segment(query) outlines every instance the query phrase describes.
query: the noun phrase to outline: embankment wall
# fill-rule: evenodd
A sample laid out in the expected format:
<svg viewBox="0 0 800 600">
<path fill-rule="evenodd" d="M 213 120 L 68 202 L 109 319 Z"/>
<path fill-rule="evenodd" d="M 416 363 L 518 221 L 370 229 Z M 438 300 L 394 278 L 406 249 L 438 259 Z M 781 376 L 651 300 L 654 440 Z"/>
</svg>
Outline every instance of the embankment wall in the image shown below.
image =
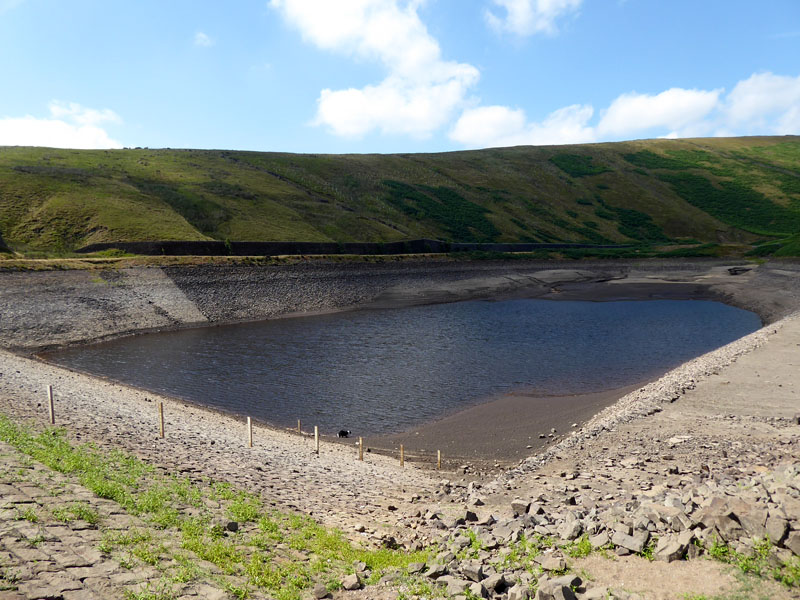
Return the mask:
<svg viewBox="0 0 800 600">
<path fill-rule="evenodd" d="M 635 290 L 621 297 L 660 298 L 652 286 L 682 284 L 682 297 L 714 297 L 758 312 L 767 323 L 800 307 L 800 263 L 764 264 L 746 275 L 730 276 L 726 268 L 735 263 L 716 261 L 643 261 L 638 263 L 615 261 L 582 262 L 421 260 L 371 263 L 314 261 L 282 265 L 220 264 L 57 271 L 22 271 L 0 270 L 0 347 L 28 352 L 152 330 L 266 319 L 293 314 L 342 310 L 354 307 L 386 307 L 513 295 L 532 297 L 558 297 L 560 285 L 585 285 L 590 298 L 592 283 L 638 281 Z"/>
</svg>

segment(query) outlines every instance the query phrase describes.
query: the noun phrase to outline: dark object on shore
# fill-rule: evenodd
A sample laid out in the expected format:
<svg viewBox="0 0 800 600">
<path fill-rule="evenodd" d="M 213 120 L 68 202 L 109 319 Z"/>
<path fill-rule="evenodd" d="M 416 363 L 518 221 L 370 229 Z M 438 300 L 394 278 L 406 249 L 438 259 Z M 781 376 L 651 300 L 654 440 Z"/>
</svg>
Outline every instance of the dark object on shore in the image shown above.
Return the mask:
<svg viewBox="0 0 800 600">
<path fill-rule="evenodd" d="M 751 270 L 751 268 L 747 267 L 729 267 L 728 270 L 729 274 L 733 276 L 739 275 L 747 272 Z"/>
<path fill-rule="evenodd" d="M 351 432 L 350 430 L 340 430 L 337 435 L 340 438 L 347 438 L 350 436 Z"/>
</svg>

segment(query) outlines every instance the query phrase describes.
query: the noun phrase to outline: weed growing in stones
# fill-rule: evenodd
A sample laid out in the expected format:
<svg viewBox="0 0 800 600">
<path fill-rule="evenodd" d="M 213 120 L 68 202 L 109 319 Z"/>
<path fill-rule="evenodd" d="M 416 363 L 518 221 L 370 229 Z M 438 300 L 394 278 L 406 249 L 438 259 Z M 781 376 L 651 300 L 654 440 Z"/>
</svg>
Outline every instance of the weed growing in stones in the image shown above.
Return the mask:
<svg viewBox="0 0 800 600">
<path fill-rule="evenodd" d="M 171 583 L 162 579 L 155 587 L 149 583 L 143 588 L 137 591 L 127 590 L 124 596 L 125 600 L 174 600 L 176 597 L 176 592 Z"/>
<path fill-rule="evenodd" d="M 14 571 L 4 567 L 0 567 L 0 591 L 12 591 L 17 589 L 17 584 L 19 580 L 19 571 Z"/>
<path fill-rule="evenodd" d="M 708 553 L 710 557 L 721 562 L 733 565 L 744 575 L 752 575 L 758 577 L 770 577 L 789 587 L 800 587 L 800 558 L 792 557 L 789 561 L 781 562 L 776 566 L 771 556 L 774 545 L 767 537 L 755 541 L 752 552 L 748 554 L 738 552 L 724 542 L 716 538 L 712 542 L 708 549 Z"/>
<path fill-rule="evenodd" d="M 37 523 L 39 520 L 39 516 L 34 509 L 29 507 L 22 511 L 17 510 L 16 520 L 25 520 L 32 523 Z"/>
<path fill-rule="evenodd" d="M 658 538 L 654 536 L 649 539 L 647 544 L 639 555 L 649 561 L 654 561 L 654 554 L 658 539 Z"/>
<path fill-rule="evenodd" d="M 582 558 L 588 556 L 592 553 L 593 549 L 588 537 L 585 533 L 579 538 L 563 547 L 564 552 L 569 556 L 573 558 Z"/>
<path fill-rule="evenodd" d="M 100 517 L 99 513 L 90 507 L 88 503 L 84 502 L 74 502 L 69 505 L 57 508 L 52 511 L 53 516 L 55 519 L 64 523 L 69 523 L 77 520 L 81 520 L 89 524 L 94 525 L 100 521 Z"/>
<path fill-rule="evenodd" d="M 263 511 L 263 504 L 259 498 L 242 492 L 234 498 L 229 506 L 228 511 L 231 517 L 238 522 L 252 522 L 256 520 Z"/>
</svg>

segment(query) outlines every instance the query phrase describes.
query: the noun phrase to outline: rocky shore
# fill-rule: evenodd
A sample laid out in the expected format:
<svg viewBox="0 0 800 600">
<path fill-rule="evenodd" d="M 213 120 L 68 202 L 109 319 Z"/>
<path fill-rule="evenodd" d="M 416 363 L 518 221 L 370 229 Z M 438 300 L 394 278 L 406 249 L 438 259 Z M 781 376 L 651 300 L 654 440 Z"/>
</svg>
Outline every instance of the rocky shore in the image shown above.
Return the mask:
<svg viewBox="0 0 800 600">
<path fill-rule="evenodd" d="M 440 267 L 426 272 L 422 266 L 386 267 L 347 266 L 347 274 L 317 265 L 313 277 L 299 269 L 251 272 L 243 270 L 171 272 L 159 269 L 133 273 L 0 273 L 0 338 L 5 346 L 20 351 L 155 328 L 249 319 L 310 310 L 337 310 L 353 304 L 380 306 L 511 295 L 575 298 L 593 293 L 602 298 L 713 297 L 757 311 L 768 325 L 762 330 L 697 359 L 628 394 L 580 427 L 552 432 L 557 443 L 500 473 L 480 474 L 468 464 L 440 473 L 371 453 L 360 463 L 354 446 L 324 442 L 318 456 L 308 436 L 256 426 L 254 448 L 247 448 L 244 423 L 234 418 L 66 370 L 7 351 L 0 351 L 0 412 L 17 419 L 46 420 L 46 385 L 55 388 L 57 421 L 75 441 L 93 441 L 106 448 L 120 447 L 172 472 L 226 481 L 256 492 L 275 506 L 308 514 L 366 543 L 416 549 L 438 544 L 442 551 L 427 564 L 412 565 L 414 572 L 454 596 L 520 600 L 526 598 L 693 598 L 710 597 L 797 598 L 799 589 L 772 580 L 772 569 L 788 569 L 800 555 L 800 317 L 788 316 L 800 308 L 800 264 L 770 263 L 733 275 L 731 264 L 702 261 L 696 263 L 580 264 L 580 269 L 526 264 Z M 396 587 L 393 576 L 361 590 L 365 574 L 357 572 L 336 597 L 393 599 L 414 594 Z M 711 554 L 734 563 L 748 557 L 764 574 L 754 588 L 722 562 L 703 559 Z M 156 403 L 163 401 L 168 435 L 158 438 Z M 273 296 L 289 298 L 281 304 L 268 303 Z"/>
</svg>

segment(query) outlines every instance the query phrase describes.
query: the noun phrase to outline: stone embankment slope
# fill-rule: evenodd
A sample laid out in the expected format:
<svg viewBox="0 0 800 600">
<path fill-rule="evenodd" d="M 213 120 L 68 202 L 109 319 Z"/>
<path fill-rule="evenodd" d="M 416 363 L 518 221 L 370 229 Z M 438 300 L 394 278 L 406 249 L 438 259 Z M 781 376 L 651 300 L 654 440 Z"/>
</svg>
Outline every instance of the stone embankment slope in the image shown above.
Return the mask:
<svg viewBox="0 0 800 600">
<path fill-rule="evenodd" d="M 770 263 L 756 267 L 744 262 L 745 273 L 732 275 L 729 268 L 742 264 L 708 260 L 684 261 L 596 262 L 492 261 L 407 260 L 395 262 L 354 262 L 334 263 L 323 261 L 282 265 L 219 264 L 209 265 L 27 272 L 0 269 L 0 347 L 27 352 L 152 330 L 266 319 L 288 315 L 371 307 L 388 307 L 507 296 L 560 298 L 716 298 L 757 312 L 767 321 L 775 321 L 800 306 L 800 290 L 796 282 L 800 269 L 796 262 Z"/>
</svg>

